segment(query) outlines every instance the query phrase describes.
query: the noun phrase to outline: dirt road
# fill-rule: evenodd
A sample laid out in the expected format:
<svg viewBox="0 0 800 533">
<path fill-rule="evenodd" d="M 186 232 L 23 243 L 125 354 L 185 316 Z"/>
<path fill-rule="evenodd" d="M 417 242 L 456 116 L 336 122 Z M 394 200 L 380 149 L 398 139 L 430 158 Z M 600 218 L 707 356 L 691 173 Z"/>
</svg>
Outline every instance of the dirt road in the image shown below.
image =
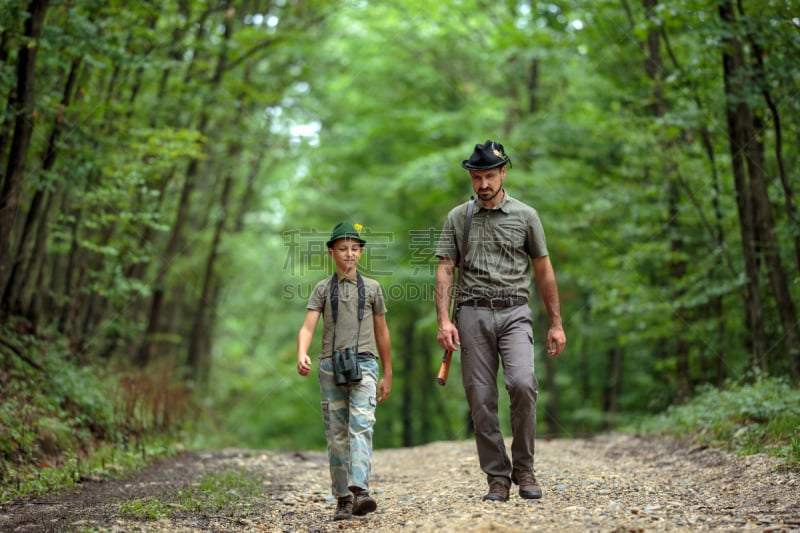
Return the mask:
<svg viewBox="0 0 800 533">
<path fill-rule="evenodd" d="M 377 450 L 374 461 L 372 491 L 379 506 L 374 514 L 344 522 L 330 521 L 335 503 L 329 495 L 329 479 L 325 454 L 318 452 L 278 452 L 234 449 L 182 454 L 172 460 L 154 465 L 130 480 L 85 483 L 80 490 L 0 508 L 0 531 L 78 531 L 155 532 L 222 531 L 327 532 L 337 531 L 496 532 L 539 531 L 557 532 L 748 531 L 800 531 L 800 474 L 787 470 L 775 459 L 762 455 L 743 457 L 663 439 L 611 434 L 588 439 L 537 440 L 536 471 L 544 493 L 541 501 L 522 500 L 513 489 L 509 503 L 481 502 L 487 488 L 471 441 L 439 442 L 413 448 Z M 120 511 L 122 503 L 166 496 L 185 489 L 209 472 L 233 469 L 264 477 L 263 488 L 251 504 L 209 513 L 176 512 L 173 517 L 156 520 L 125 517 Z"/>
</svg>

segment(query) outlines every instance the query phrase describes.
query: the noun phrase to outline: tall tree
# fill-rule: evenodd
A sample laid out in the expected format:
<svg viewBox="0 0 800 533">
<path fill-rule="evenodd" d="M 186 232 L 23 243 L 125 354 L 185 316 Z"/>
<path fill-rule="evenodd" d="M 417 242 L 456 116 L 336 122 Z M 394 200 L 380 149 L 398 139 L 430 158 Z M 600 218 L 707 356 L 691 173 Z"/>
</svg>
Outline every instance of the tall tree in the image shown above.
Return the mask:
<svg viewBox="0 0 800 533">
<path fill-rule="evenodd" d="M 6 281 L 12 264 L 18 261 L 18 257 L 11 255 L 13 235 L 25 171 L 27 157 L 34 125 L 35 82 L 36 78 L 36 56 L 39 49 L 39 40 L 44 26 L 49 0 L 30 0 L 24 25 L 24 41 L 17 52 L 16 89 L 12 94 L 7 106 L 10 115 L 14 117 L 14 129 L 9 150 L 6 168 L 0 188 L 0 310 L 8 307 L 6 296 Z"/>
<path fill-rule="evenodd" d="M 763 257 L 783 328 L 783 338 L 792 375 L 796 380 L 800 375 L 800 337 L 798 333 L 796 312 L 781 261 L 764 171 L 763 145 L 759 140 L 756 124 L 759 120 L 749 104 L 748 92 L 751 79 L 743 45 L 739 36 L 740 27 L 733 3 L 729 1 L 722 1 L 719 7 L 720 17 L 728 30 L 724 39 L 726 46 L 723 53 L 723 62 L 731 156 L 733 165 L 741 221 L 742 241 L 747 276 L 748 312 L 753 343 L 754 367 L 768 372 L 768 366 L 760 289 L 759 257 Z"/>
</svg>

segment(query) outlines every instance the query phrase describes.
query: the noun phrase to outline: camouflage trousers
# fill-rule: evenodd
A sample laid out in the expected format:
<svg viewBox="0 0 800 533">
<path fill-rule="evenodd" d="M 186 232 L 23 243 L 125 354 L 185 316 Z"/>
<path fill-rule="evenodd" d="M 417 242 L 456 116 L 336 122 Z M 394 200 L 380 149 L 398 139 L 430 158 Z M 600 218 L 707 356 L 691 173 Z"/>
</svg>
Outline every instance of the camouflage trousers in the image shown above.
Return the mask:
<svg viewBox="0 0 800 533">
<path fill-rule="evenodd" d="M 378 364 L 375 358 L 365 359 L 358 358 L 363 380 L 350 386 L 337 386 L 334 379 L 332 358 L 325 358 L 320 361 L 318 373 L 320 387 L 322 414 L 326 432 L 327 446 L 332 487 L 332 494 L 336 497 L 351 495 L 350 487 L 358 487 L 368 491 L 371 470 L 373 449 L 372 445 L 373 429 L 375 421 L 376 395 L 378 376 Z"/>
</svg>

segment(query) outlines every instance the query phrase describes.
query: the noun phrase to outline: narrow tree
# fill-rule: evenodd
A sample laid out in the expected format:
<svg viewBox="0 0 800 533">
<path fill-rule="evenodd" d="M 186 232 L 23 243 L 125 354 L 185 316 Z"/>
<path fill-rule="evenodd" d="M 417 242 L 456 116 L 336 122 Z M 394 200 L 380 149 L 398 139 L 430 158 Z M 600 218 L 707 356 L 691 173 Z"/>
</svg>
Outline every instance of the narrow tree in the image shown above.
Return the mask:
<svg viewBox="0 0 800 533">
<path fill-rule="evenodd" d="M 43 28 L 49 0 L 32 0 L 29 4 L 25 25 L 23 42 L 18 52 L 16 75 L 16 89 L 12 94 L 8 107 L 10 114 L 15 117 L 13 134 L 5 174 L 0 191 L 0 308 L 6 309 L 9 303 L 6 299 L 6 281 L 11 267 L 19 258 L 11 257 L 12 239 L 25 172 L 25 166 L 34 126 L 33 110 L 35 101 L 36 56 L 39 48 L 39 39 Z"/>
<path fill-rule="evenodd" d="M 723 69 L 727 102 L 728 126 L 731 154 L 740 213 L 747 279 L 748 303 L 761 306 L 759 291 L 759 255 L 763 258 L 782 326 L 784 343 L 791 373 L 794 379 L 800 378 L 800 336 L 798 332 L 796 311 L 790 293 L 786 274 L 781 262 L 770 200 L 767 192 L 763 146 L 759 139 L 757 123 L 760 119 L 749 106 L 747 95 L 751 79 L 743 45 L 737 34 L 739 27 L 731 0 L 720 2 L 720 17 L 728 30 L 724 35 Z M 768 362 L 766 358 L 766 341 L 763 335 L 763 309 L 750 309 L 751 332 L 754 336 L 754 355 L 757 368 L 768 371 Z"/>
</svg>

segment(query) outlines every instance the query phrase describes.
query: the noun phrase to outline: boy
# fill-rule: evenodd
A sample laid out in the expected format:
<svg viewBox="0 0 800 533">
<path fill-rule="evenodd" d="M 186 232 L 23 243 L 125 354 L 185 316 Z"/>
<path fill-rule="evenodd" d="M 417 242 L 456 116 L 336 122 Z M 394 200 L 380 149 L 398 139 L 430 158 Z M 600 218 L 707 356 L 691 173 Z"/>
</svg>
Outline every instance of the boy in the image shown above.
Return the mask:
<svg viewBox="0 0 800 533">
<path fill-rule="evenodd" d="M 375 511 L 377 504 L 368 492 L 372 458 L 372 440 L 376 402 L 383 402 L 390 394 L 392 378 L 390 336 L 385 318 L 386 308 L 380 285 L 373 279 L 362 277 L 357 271 L 357 264 L 366 242 L 360 236 L 361 226 L 342 221 L 333 228 L 327 249 L 335 264 L 336 272 L 316 285 L 309 299 L 306 316 L 298 334 L 297 371 L 302 376 L 310 375 L 312 360 L 307 354 L 320 316 L 324 316 L 322 351 L 318 373 L 323 419 L 325 426 L 333 495 L 338 499 L 333 520 L 343 520 Z M 380 381 L 375 352 L 380 356 L 383 376 Z"/>
</svg>

